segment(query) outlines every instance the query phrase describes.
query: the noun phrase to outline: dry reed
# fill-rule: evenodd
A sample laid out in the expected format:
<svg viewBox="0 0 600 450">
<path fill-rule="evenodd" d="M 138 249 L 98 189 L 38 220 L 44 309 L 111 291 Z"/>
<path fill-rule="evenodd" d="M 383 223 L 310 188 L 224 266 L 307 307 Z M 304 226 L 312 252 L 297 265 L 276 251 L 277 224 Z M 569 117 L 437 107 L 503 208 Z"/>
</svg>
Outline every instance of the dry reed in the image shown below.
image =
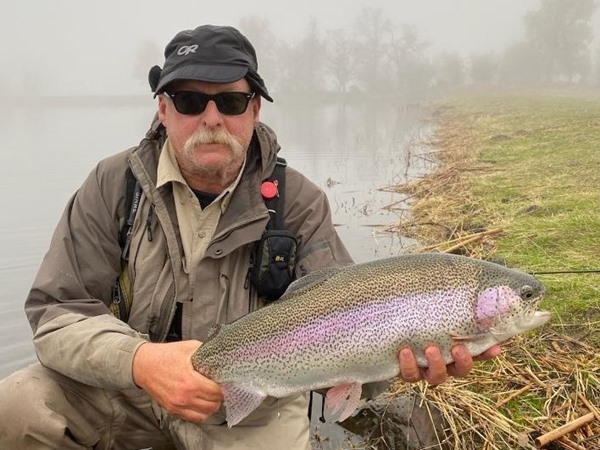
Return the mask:
<svg viewBox="0 0 600 450">
<path fill-rule="evenodd" d="M 393 387 L 394 395 L 415 395 L 421 398 L 426 406 L 435 407 L 443 416 L 447 424 L 446 435 L 439 441 L 451 450 L 477 449 L 504 450 L 521 448 L 534 449 L 534 440 L 541 435 L 556 429 L 573 419 L 591 413 L 596 413 L 594 405 L 600 397 L 600 358 L 594 347 L 551 329 L 545 329 L 534 337 L 518 336 L 505 346 L 504 352 L 495 360 L 481 363 L 464 379 L 454 378 L 439 386 L 432 387 L 423 382 L 413 384 L 398 382 Z M 600 420 L 597 419 L 565 436 L 567 440 L 586 449 L 600 449 Z M 597 328 L 597 324 L 589 323 L 589 329 Z"/>
<path fill-rule="evenodd" d="M 432 387 L 423 382 L 414 384 L 399 382 L 393 386 L 394 395 L 415 395 L 422 399 L 424 406 L 438 409 L 447 423 L 446 435 L 439 438 L 443 448 L 455 450 L 564 449 L 600 450 L 600 421 L 598 408 L 600 396 L 600 357 L 596 348 L 586 342 L 593 342 L 592 336 L 600 332 L 599 322 L 586 323 L 548 325 L 539 331 L 516 337 L 504 346 L 504 352 L 494 360 L 481 363 L 464 379 L 451 379 L 439 386 Z M 410 202 L 409 215 L 386 231 L 414 238 L 420 245 L 408 251 L 436 251 L 458 253 L 485 259 L 494 254 L 497 237 L 503 233 L 501 219 L 474 198 L 469 184 L 473 173 L 489 171 L 490 167 L 479 161 L 478 143 L 470 133 L 461 133 L 462 127 L 444 126 L 445 134 L 438 133 L 430 145 L 437 150 L 432 153 L 439 164 L 436 170 L 425 178 L 388 188 L 405 194 Z M 539 438 L 563 427 L 592 413 L 594 418 L 567 434 L 551 436 L 543 448 Z"/>
</svg>

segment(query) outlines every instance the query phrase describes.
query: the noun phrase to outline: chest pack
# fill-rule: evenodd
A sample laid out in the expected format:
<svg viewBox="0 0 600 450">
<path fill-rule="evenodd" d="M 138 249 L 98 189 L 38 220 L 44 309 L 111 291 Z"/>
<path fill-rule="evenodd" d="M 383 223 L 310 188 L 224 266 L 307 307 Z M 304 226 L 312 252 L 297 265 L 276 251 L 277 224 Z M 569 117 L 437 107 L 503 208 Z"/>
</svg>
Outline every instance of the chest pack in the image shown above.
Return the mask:
<svg viewBox="0 0 600 450">
<path fill-rule="evenodd" d="M 270 216 L 268 223 L 260 239 L 256 244 L 251 254 L 247 279 L 245 288 L 252 286 L 258 295 L 269 302 L 278 299 L 285 291 L 294 279 L 294 271 L 297 253 L 297 240 L 291 233 L 283 229 L 283 210 L 285 195 L 285 170 L 287 163 L 285 159 L 278 157 L 272 175 L 264 180 L 261 186 L 261 192 Z M 133 299 L 133 288 L 128 269 L 129 255 L 133 226 L 143 189 L 129 168 L 126 172 L 126 202 L 125 209 L 127 216 L 119 233 L 118 239 L 121 250 L 121 271 L 113 287 L 112 303 L 110 309 L 114 316 L 126 322 L 129 316 Z"/>
<path fill-rule="evenodd" d="M 258 295 L 269 301 L 274 301 L 282 295 L 294 279 L 294 271 L 297 253 L 297 239 L 283 227 L 283 207 L 285 199 L 285 168 L 287 164 L 285 159 L 278 157 L 272 175 L 262 183 L 261 192 L 270 216 L 268 224 L 254 250 L 250 261 L 249 278 Z"/>
</svg>

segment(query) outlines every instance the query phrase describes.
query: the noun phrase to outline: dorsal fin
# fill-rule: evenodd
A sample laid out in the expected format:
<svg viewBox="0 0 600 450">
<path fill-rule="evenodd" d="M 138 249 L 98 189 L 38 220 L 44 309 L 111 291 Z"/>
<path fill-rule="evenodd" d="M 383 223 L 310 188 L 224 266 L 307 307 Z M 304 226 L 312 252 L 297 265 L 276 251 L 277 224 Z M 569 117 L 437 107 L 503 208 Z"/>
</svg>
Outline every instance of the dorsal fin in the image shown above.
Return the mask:
<svg viewBox="0 0 600 450">
<path fill-rule="evenodd" d="M 284 295 L 287 297 L 289 295 L 296 295 L 311 289 L 320 285 L 345 268 L 343 267 L 330 267 L 315 271 L 310 273 L 294 281 L 287 289 Z"/>
<path fill-rule="evenodd" d="M 206 341 L 208 341 L 217 336 L 226 325 L 224 324 L 215 324 L 209 329 Z"/>
</svg>

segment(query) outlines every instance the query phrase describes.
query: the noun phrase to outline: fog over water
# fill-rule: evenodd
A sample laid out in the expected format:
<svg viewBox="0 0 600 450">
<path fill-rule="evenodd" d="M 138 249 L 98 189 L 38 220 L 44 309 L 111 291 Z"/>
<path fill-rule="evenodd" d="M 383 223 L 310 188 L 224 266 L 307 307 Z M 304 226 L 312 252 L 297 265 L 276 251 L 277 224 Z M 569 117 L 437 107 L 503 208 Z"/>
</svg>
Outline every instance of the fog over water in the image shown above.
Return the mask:
<svg viewBox="0 0 600 450">
<path fill-rule="evenodd" d="M 275 47 L 283 43 L 294 45 L 301 41 L 314 22 L 321 32 L 345 29 L 356 36 L 367 32 L 365 25 L 359 23 L 369 10 L 381 11 L 383 17 L 396 27 L 407 26 L 414 27 L 421 41 L 428 43 L 431 54 L 446 52 L 467 56 L 501 50 L 524 37 L 523 18 L 527 12 L 539 8 L 541 0 L 360 0 L 341 3 L 335 0 L 308 1 L 276 0 L 217 2 L 184 1 L 164 2 L 135 0 L 126 2 L 111 0 L 96 2 L 73 0 L 25 0 L 18 2 L 4 2 L 0 22 L 1 47 L 0 92 L 15 94 L 39 93 L 56 95 L 73 94 L 113 94 L 148 93 L 146 78 L 149 64 L 161 64 L 163 46 L 178 31 L 205 23 L 240 25 L 243 20 L 261 21 L 273 34 L 265 46 L 259 45 L 259 63 Z M 600 14 L 596 10 L 592 20 L 592 28 L 600 30 Z M 557 0 L 569 4 L 570 0 Z"/>
<path fill-rule="evenodd" d="M 572 4 L 570 0 L 411 0 L 311 1 L 269 0 L 244 2 L 138 1 L 28 0 L 4 3 L 0 17 L 0 145 L 0 275 L 3 287 L 0 296 L 0 378 L 35 360 L 30 333 L 22 305 L 64 205 L 99 159 L 137 144 L 146 131 L 156 107 L 146 80 L 149 67 L 163 62 L 162 49 L 176 32 L 206 23 L 238 26 L 256 44 L 260 72 L 275 99 L 274 105 L 264 101 L 260 118 L 276 130 L 284 157 L 327 192 L 338 231 L 357 262 L 398 254 L 410 241 L 380 232 L 383 226 L 395 223 L 402 210 L 384 208 L 402 200 L 401 196 L 380 189 L 427 173 L 432 167 L 422 155 L 429 150 L 418 144 L 433 131 L 423 120 L 422 102 L 456 88 L 474 85 L 488 86 L 554 84 L 597 89 L 600 85 L 600 14 L 597 10 L 579 11 L 585 26 L 575 29 L 549 19 L 565 15 L 543 10 Z M 574 37 L 561 55 L 552 49 L 561 47 L 560 35 Z M 543 47 L 549 36 L 559 36 L 557 43 Z M 529 12 L 543 11 L 532 16 L 527 29 L 525 17 Z M 591 0 L 580 0 L 577 5 L 591 5 Z"/>
</svg>

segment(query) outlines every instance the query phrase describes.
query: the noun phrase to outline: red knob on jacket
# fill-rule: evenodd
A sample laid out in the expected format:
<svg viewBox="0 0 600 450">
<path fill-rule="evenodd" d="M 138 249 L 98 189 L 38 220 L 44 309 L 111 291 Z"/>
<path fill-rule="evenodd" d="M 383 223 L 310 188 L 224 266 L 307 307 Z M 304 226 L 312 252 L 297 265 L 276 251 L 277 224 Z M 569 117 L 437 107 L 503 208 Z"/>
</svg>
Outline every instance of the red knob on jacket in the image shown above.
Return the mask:
<svg viewBox="0 0 600 450">
<path fill-rule="evenodd" d="M 277 196 L 278 194 L 277 183 L 276 179 L 274 182 L 269 181 L 265 181 L 262 183 L 260 191 L 263 198 L 267 200 L 271 199 Z"/>
</svg>

